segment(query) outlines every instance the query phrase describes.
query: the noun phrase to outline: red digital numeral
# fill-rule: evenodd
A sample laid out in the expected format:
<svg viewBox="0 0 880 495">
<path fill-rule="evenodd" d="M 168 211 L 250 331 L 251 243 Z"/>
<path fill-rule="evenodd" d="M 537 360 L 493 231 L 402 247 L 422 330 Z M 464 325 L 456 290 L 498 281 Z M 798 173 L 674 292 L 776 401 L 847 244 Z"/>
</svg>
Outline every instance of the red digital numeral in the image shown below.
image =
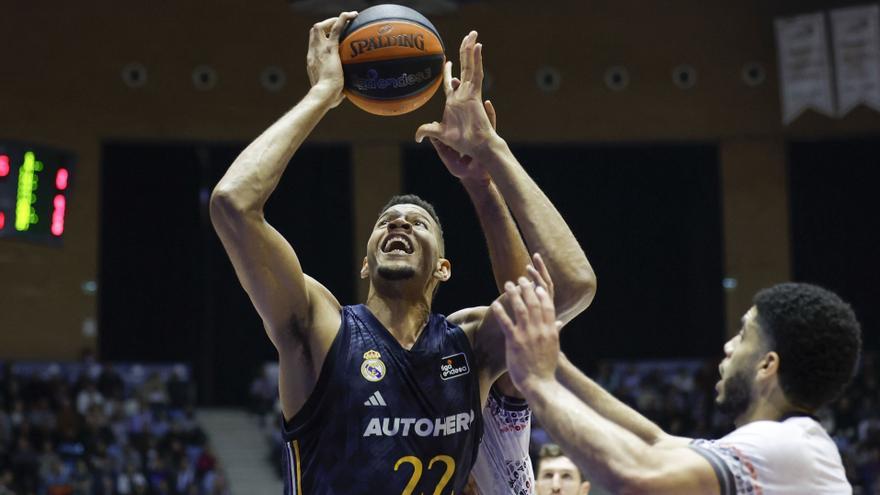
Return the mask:
<svg viewBox="0 0 880 495">
<path fill-rule="evenodd" d="M 60 194 L 55 196 L 53 203 L 54 208 L 52 216 L 51 231 L 53 235 L 60 237 L 64 231 L 64 220 L 66 204 L 66 198 Z"/>
<path fill-rule="evenodd" d="M 68 186 L 68 182 L 69 174 L 67 169 L 61 168 L 56 172 L 55 183 L 56 188 L 60 191 L 65 190 Z"/>
</svg>

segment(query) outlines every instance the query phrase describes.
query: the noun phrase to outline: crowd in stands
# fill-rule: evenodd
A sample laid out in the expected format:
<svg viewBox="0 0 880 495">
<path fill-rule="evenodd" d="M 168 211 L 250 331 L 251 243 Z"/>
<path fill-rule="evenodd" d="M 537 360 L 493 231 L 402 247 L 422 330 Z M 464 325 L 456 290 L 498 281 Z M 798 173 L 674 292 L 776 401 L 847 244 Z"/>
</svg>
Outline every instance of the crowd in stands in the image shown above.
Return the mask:
<svg viewBox="0 0 880 495">
<path fill-rule="evenodd" d="M 75 363 L 1 363 L 0 368 L 0 495 L 229 495 L 228 484 L 207 441 L 194 416 L 194 386 L 184 365 L 164 366 L 98 364 L 86 359 Z"/>
</svg>

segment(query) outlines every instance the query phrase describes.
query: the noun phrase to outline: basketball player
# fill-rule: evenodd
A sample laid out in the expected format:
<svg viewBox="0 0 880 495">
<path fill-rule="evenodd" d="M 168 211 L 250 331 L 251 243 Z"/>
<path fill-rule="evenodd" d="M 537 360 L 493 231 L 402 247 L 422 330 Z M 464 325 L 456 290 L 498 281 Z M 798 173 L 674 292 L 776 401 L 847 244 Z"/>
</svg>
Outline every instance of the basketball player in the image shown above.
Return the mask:
<svg viewBox="0 0 880 495">
<path fill-rule="evenodd" d="M 491 307 L 504 328 L 510 377 L 525 396 L 544 427 L 584 472 L 615 493 L 688 494 L 852 494 L 836 445 L 812 415 L 820 407 L 838 396 L 853 376 L 861 349 L 861 329 L 852 309 L 834 293 L 810 284 L 784 283 L 756 293 L 753 305 L 743 317 L 741 331 L 724 345 L 716 403 L 733 417 L 737 429 L 719 440 L 696 440 L 671 436 L 602 389 L 559 356 L 558 328 L 551 299 L 543 287 L 526 282 L 505 284 L 511 310 L 494 303 Z"/>
<path fill-rule="evenodd" d="M 436 287 L 451 276 L 451 263 L 444 257 L 442 229 L 431 205 L 412 195 L 393 198 L 382 210 L 369 238 L 361 274 L 371 282 L 366 305 L 342 306 L 327 288 L 304 273 L 292 246 L 264 220 L 263 208 L 293 154 L 324 115 L 342 101 L 343 74 L 338 53 L 339 34 L 356 13 L 345 13 L 312 26 L 307 65 L 312 86 L 305 98 L 243 150 L 216 187 L 211 200 L 211 218 L 240 279 L 279 354 L 280 375 L 279 384 L 290 477 L 287 489 L 296 494 L 427 493 L 461 492 L 476 453 L 481 427 L 479 412 L 492 384 L 504 370 L 503 334 L 486 307 L 467 308 L 446 318 L 430 311 Z M 588 261 L 561 216 L 520 166 L 491 125 L 481 96 L 482 74 L 481 48 L 474 31 L 461 42 L 461 83 L 453 88 L 450 63 L 444 69 L 445 108 L 443 122 L 420 128 L 419 139 L 428 135 L 458 153 L 464 165 L 479 164 L 487 173 L 486 205 L 476 204 L 492 252 L 506 260 L 504 241 L 517 237 L 515 224 L 501 201 L 507 201 L 529 247 L 543 254 L 550 272 L 560 280 L 560 318 L 580 312 L 591 300 L 595 281 Z M 486 208 L 500 216 L 485 219 Z"/>
<path fill-rule="evenodd" d="M 583 475 L 571 459 L 564 454 L 559 446 L 555 444 L 547 444 L 541 447 L 538 457 L 537 470 L 538 471 L 536 484 L 537 488 L 537 495 L 588 495 L 590 490 L 590 482 L 583 479 Z"/>
</svg>

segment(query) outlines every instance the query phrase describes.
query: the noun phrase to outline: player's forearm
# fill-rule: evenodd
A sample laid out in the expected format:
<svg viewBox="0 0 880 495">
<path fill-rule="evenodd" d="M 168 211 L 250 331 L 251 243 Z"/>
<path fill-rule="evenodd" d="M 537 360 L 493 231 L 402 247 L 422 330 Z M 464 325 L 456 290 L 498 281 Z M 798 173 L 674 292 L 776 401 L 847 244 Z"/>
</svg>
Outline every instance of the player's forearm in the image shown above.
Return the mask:
<svg viewBox="0 0 880 495">
<path fill-rule="evenodd" d="M 292 156 L 321 119 L 332 106 L 332 93 L 319 85 L 315 85 L 300 102 L 246 147 L 233 163 L 215 188 L 212 201 L 222 201 L 242 211 L 260 211 L 277 185 Z"/>
<path fill-rule="evenodd" d="M 585 375 L 564 356 L 560 356 L 559 365 L 557 369 L 556 376 L 561 384 L 598 414 L 632 433 L 648 444 L 653 445 L 668 435 L 654 423 L 616 398 L 591 379 Z"/>
<path fill-rule="evenodd" d="M 512 211 L 529 251 L 542 254 L 555 286 L 554 301 L 560 320 L 568 321 L 585 309 L 591 303 L 596 287 L 595 274 L 582 248 L 561 215 L 543 192 L 525 171 L 516 159 L 503 139 L 496 137 L 489 142 L 477 158 L 484 164 L 506 203 Z"/>
<path fill-rule="evenodd" d="M 635 435 L 605 418 L 581 401 L 559 382 L 553 380 L 534 385 L 521 384 L 520 389 L 527 399 L 534 414 L 542 426 L 578 467 L 587 472 L 598 482 L 615 493 L 628 492 L 634 481 L 656 467 L 656 461 L 650 450 L 650 446 Z"/>
<path fill-rule="evenodd" d="M 503 292 L 503 284 L 509 280 L 514 280 L 525 273 L 525 267 L 531 259 L 517 227 L 509 211 L 495 185 L 490 181 L 475 180 L 462 182 L 473 204 L 486 239 L 494 277 L 499 292 Z"/>
</svg>

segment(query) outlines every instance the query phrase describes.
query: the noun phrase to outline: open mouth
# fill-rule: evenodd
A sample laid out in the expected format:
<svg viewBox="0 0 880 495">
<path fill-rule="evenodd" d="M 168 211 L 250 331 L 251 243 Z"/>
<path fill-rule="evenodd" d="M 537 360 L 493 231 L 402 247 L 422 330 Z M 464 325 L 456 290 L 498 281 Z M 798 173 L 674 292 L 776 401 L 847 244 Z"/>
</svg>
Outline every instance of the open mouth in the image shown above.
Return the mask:
<svg viewBox="0 0 880 495">
<path fill-rule="evenodd" d="M 413 246 L 411 241 L 402 235 L 392 235 L 386 238 L 381 247 L 382 252 L 389 254 L 399 254 L 401 255 L 413 253 Z"/>
</svg>

